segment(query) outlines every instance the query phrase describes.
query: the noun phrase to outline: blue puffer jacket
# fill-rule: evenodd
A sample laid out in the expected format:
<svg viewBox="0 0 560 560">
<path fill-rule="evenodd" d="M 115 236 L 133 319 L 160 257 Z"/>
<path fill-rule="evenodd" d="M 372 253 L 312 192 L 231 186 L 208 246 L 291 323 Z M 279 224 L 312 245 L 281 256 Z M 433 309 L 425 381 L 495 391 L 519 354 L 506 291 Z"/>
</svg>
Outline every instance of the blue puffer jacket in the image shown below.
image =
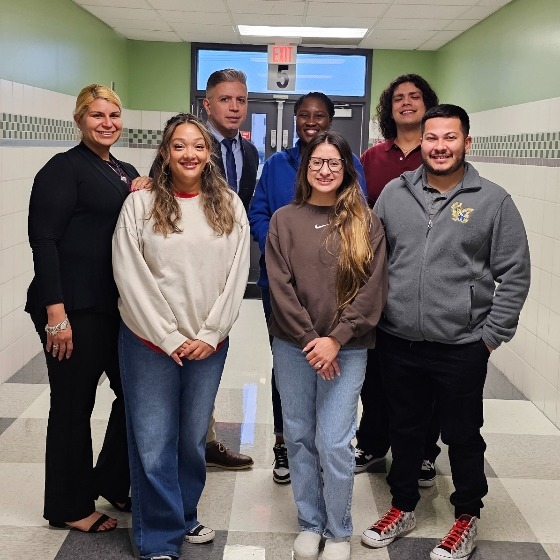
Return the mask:
<svg viewBox="0 0 560 560">
<path fill-rule="evenodd" d="M 260 274 L 257 285 L 262 288 L 268 288 L 268 280 L 264 257 L 264 253 L 270 220 L 275 211 L 291 202 L 295 194 L 295 184 L 297 172 L 300 164 L 302 148 L 299 139 L 294 147 L 274 154 L 265 162 L 260 179 L 257 184 L 248 214 L 253 239 L 258 242 L 261 253 L 260 264 Z M 357 156 L 353 154 L 354 165 L 358 174 L 361 186 L 367 198 L 367 192 L 363 168 Z"/>
</svg>

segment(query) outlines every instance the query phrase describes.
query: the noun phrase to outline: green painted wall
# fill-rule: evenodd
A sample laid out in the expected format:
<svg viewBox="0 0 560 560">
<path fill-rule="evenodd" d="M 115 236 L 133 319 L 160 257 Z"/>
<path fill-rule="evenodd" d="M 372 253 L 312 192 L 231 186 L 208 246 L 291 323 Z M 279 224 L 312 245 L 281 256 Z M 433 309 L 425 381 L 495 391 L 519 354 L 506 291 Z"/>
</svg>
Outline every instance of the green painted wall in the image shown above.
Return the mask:
<svg viewBox="0 0 560 560">
<path fill-rule="evenodd" d="M 190 44 L 134 41 L 126 40 L 70 0 L 0 0 L 0 77 L 6 79 L 74 95 L 87 83 L 100 82 L 109 85 L 112 80 L 126 107 L 136 109 L 171 111 L 190 109 Z M 403 73 L 413 72 L 421 74 L 435 87 L 442 101 L 458 103 L 471 112 L 560 96 L 560 0 L 514 0 L 503 8 L 438 51 L 412 51 L 378 50 L 373 52 L 372 114 L 382 89 L 393 79 Z"/>
<path fill-rule="evenodd" d="M 70 0 L 0 0 L 0 77 L 5 79 L 73 95 L 77 94 L 82 87 L 95 81 L 108 85 L 115 80 L 117 91 L 127 106 L 128 84 L 128 71 L 126 45 L 128 41 Z"/>
<path fill-rule="evenodd" d="M 191 48 L 190 43 L 128 41 L 129 85 L 129 102 L 127 107 L 133 109 L 168 111 L 190 111 L 190 92 Z"/>
<path fill-rule="evenodd" d="M 458 104 L 471 112 L 485 110 L 560 96 L 560 0 L 514 0 L 513 1 L 438 51 L 437 58 L 438 93 L 443 101 Z"/>
<path fill-rule="evenodd" d="M 371 102 L 370 112 L 374 116 L 379 98 L 381 93 L 393 79 L 403 74 L 414 73 L 418 74 L 425 78 L 435 89 L 436 85 L 436 53 L 432 51 L 414 51 L 392 50 L 374 50 L 372 60 L 372 79 Z"/>
</svg>

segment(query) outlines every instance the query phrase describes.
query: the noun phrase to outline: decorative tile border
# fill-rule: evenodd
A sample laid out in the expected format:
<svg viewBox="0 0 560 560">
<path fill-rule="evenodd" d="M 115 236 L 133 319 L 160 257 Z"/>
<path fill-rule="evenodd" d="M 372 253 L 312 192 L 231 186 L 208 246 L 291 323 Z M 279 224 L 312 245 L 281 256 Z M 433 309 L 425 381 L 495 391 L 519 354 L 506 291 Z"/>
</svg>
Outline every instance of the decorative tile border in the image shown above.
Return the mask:
<svg viewBox="0 0 560 560">
<path fill-rule="evenodd" d="M 549 166 L 556 167 L 560 166 L 560 132 L 552 132 L 544 133 L 529 133 L 474 137 L 468 160 L 493 163 Z"/>
<path fill-rule="evenodd" d="M 530 133 L 474 137 L 469 156 L 469 161 L 516 165 L 529 165 L 553 167 L 560 167 L 560 132 Z M 75 144 L 79 138 L 77 129 L 73 121 L 4 113 L 0 113 L 0 145 L 37 146 L 66 146 Z M 155 149 L 162 139 L 162 130 L 123 128 L 122 136 L 116 146 L 121 147 Z"/>
<path fill-rule="evenodd" d="M 79 139 L 78 129 L 72 120 L 63 120 L 5 113 L 0 113 L 0 145 L 37 146 L 63 146 L 74 145 Z M 162 130 L 150 130 L 123 128 L 122 134 L 116 146 L 120 147 L 153 149 L 159 145 L 162 137 Z"/>
</svg>

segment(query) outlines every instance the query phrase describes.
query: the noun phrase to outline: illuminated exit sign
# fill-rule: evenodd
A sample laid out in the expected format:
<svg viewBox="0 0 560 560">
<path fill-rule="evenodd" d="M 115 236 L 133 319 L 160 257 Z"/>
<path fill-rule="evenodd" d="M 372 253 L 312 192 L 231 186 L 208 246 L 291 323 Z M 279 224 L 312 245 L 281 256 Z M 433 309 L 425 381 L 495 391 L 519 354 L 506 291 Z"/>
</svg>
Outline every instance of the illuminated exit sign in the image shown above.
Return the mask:
<svg viewBox="0 0 560 560">
<path fill-rule="evenodd" d="M 268 45 L 268 70 L 267 89 L 273 91 L 295 91 L 297 47 L 290 45 Z"/>
<path fill-rule="evenodd" d="M 268 45 L 268 65 L 295 65 L 296 63 L 297 47 L 290 45 Z"/>
</svg>

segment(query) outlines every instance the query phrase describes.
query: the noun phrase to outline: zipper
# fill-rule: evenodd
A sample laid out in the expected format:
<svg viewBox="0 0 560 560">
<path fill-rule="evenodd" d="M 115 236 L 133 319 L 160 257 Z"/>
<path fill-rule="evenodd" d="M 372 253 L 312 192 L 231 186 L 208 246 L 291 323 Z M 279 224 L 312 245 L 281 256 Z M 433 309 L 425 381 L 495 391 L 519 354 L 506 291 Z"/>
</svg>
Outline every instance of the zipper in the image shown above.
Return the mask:
<svg viewBox="0 0 560 560">
<path fill-rule="evenodd" d="M 467 327 L 470 333 L 471 332 L 472 322 L 473 316 L 472 311 L 474 299 L 474 281 L 471 280 L 469 283 L 470 302 L 469 311 L 469 318 L 467 326 Z"/>
</svg>

